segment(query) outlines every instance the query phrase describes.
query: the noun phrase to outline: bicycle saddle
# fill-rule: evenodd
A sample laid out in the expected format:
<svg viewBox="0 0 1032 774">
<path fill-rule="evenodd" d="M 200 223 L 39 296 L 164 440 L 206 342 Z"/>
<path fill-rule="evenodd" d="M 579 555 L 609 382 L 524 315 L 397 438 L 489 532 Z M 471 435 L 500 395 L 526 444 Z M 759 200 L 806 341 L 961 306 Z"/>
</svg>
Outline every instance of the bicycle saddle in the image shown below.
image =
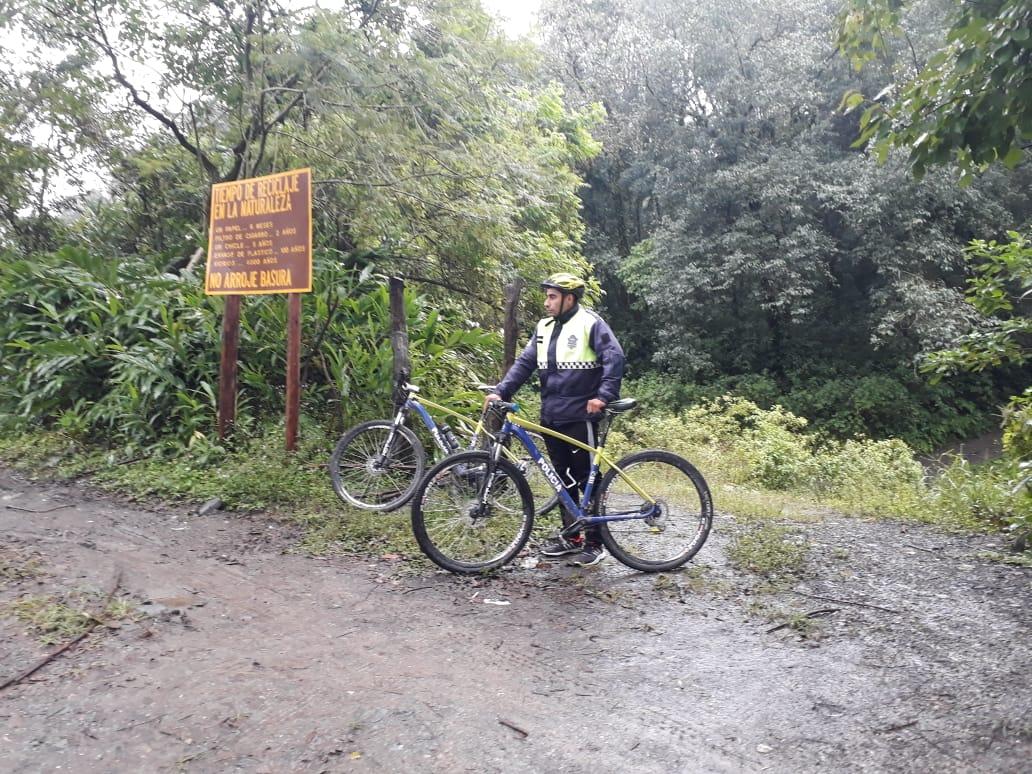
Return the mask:
<svg viewBox="0 0 1032 774">
<path fill-rule="evenodd" d="M 623 398 L 605 405 L 605 411 L 609 413 L 616 414 L 627 412 L 637 407 L 637 401 L 633 398 Z"/>
</svg>

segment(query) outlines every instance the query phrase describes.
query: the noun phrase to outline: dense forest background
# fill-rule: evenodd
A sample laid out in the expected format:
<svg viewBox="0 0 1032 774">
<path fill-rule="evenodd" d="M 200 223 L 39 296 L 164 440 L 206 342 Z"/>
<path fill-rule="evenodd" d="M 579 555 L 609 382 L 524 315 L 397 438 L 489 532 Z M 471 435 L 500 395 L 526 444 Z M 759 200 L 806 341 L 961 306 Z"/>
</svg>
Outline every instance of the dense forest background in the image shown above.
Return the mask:
<svg viewBox="0 0 1032 774">
<path fill-rule="evenodd" d="M 981 410 L 1028 381 L 1028 373 L 998 371 L 931 385 L 919 367 L 923 354 L 948 346 L 973 324 L 973 309 L 962 301 L 967 277 L 963 248 L 973 238 L 995 239 L 1029 221 L 1031 202 L 1028 169 L 991 168 L 963 189 L 954 168 L 934 169 L 915 180 L 906 153 L 888 153 L 883 163 L 856 148 L 859 110 L 846 115 L 840 104 L 849 92 L 875 94 L 901 74 L 920 68 L 942 45 L 953 2 L 912 3 L 904 35 L 859 75 L 834 49 L 842 2 L 684 2 L 627 1 L 604 3 L 560 2 L 549 5 L 545 20 L 552 66 L 574 107 L 601 100 L 608 118 L 596 133 L 605 150 L 586 170 L 585 218 L 588 228 L 585 250 L 607 289 L 603 307 L 627 342 L 635 375 L 664 375 L 670 397 L 691 402 L 702 392 L 735 390 L 767 406 L 776 401 L 837 435 L 900 436 L 926 449 L 990 426 L 993 420 Z"/>
<path fill-rule="evenodd" d="M 416 377 L 437 393 L 461 399 L 465 380 L 498 375 L 503 287 L 519 277 L 532 289 L 550 271 L 571 270 L 591 279 L 593 302 L 611 322 L 629 354 L 628 387 L 651 407 L 672 412 L 730 392 L 765 408 L 782 405 L 828 437 L 901 438 L 922 452 L 999 426 L 1003 405 L 1030 384 L 1025 332 L 1006 338 L 1011 351 L 958 368 L 934 356 L 1027 311 L 1027 294 L 1013 307 L 979 308 L 967 299 L 979 261 L 1021 238 L 1032 217 L 1027 115 L 1019 114 L 1005 154 L 981 135 L 958 157 L 944 140 L 930 156 L 904 146 L 902 125 L 867 109 L 895 98 L 963 36 L 1014 46 L 1008 70 L 1020 73 L 1013 102 L 1029 104 L 1028 2 L 989 2 L 973 21 L 955 0 L 697 0 L 545 0 L 537 39 L 510 40 L 474 0 L 354 0 L 315 6 L 265 0 L 188 0 L 173 7 L 136 0 L 6 4 L 0 25 L 10 42 L 0 55 L 0 250 L 3 360 L 0 404 L 7 424 L 43 423 L 129 447 L 199 443 L 212 435 L 221 302 L 201 292 L 210 184 L 310 165 L 315 182 L 316 282 L 304 305 L 304 411 L 313 425 L 329 432 L 389 409 L 391 368 L 385 281 L 390 274 L 406 278 Z M 245 303 L 241 357 L 241 431 L 282 413 L 284 299 L 262 297 Z M 523 293 L 526 328 L 540 313 L 537 293 Z M 1001 18 L 1008 36 L 990 34 Z"/>
</svg>

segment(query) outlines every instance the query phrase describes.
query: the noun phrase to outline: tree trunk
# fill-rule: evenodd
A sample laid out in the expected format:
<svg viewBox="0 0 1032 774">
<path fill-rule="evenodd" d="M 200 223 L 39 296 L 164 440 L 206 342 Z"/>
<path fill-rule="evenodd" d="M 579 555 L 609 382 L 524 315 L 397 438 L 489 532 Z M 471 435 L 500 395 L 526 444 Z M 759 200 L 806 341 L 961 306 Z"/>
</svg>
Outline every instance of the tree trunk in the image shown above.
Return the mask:
<svg viewBox="0 0 1032 774">
<path fill-rule="evenodd" d="M 501 376 L 504 376 L 515 361 L 518 338 L 518 321 L 517 316 L 519 299 L 523 283 L 522 279 L 518 278 L 505 288 L 505 314 L 503 332 L 503 364 Z"/>
<path fill-rule="evenodd" d="M 408 379 L 411 375 L 411 368 L 407 332 L 407 323 L 404 302 L 404 281 L 397 277 L 390 277 L 389 282 L 389 291 L 391 318 L 391 343 L 394 360 L 394 378 L 395 384 L 401 379 Z"/>
</svg>

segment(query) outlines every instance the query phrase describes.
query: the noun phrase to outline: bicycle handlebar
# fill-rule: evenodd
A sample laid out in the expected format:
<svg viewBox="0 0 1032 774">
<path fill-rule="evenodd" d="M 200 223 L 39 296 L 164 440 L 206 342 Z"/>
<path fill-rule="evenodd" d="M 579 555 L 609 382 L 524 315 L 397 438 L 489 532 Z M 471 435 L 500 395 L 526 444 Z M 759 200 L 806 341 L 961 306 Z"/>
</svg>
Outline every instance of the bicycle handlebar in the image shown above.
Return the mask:
<svg viewBox="0 0 1032 774">
<path fill-rule="evenodd" d="M 508 402 L 500 400 L 493 400 L 488 405 L 488 409 L 498 415 L 503 417 L 510 412 L 518 412 L 518 404 L 512 402 Z"/>
</svg>

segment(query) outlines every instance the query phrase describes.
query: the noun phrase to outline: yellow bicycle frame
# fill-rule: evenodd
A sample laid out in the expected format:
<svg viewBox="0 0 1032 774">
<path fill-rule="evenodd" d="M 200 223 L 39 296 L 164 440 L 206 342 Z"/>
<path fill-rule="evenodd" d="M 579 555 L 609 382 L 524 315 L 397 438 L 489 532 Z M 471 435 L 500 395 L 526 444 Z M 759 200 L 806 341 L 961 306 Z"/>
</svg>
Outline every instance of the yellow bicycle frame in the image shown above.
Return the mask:
<svg viewBox="0 0 1032 774">
<path fill-rule="evenodd" d="M 592 454 L 592 465 L 598 463 L 600 474 L 604 468 L 615 470 L 618 476 L 628 484 L 634 492 L 651 504 L 655 504 L 655 499 L 646 492 L 606 454 L 604 447 L 598 446 L 593 447 L 580 441 L 526 419 L 512 412 L 507 412 L 506 420 L 523 428 L 556 438 Z"/>
<path fill-rule="evenodd" d="M 458 420 L 462 425 L 463 432 L 471 434 L 484 431 L 482 417 L 475 424 L 466 416 L 452 409 L 421 396 L 414 398 L 420 403 L 427 407 L 454 419 Z"/>
</svg>

